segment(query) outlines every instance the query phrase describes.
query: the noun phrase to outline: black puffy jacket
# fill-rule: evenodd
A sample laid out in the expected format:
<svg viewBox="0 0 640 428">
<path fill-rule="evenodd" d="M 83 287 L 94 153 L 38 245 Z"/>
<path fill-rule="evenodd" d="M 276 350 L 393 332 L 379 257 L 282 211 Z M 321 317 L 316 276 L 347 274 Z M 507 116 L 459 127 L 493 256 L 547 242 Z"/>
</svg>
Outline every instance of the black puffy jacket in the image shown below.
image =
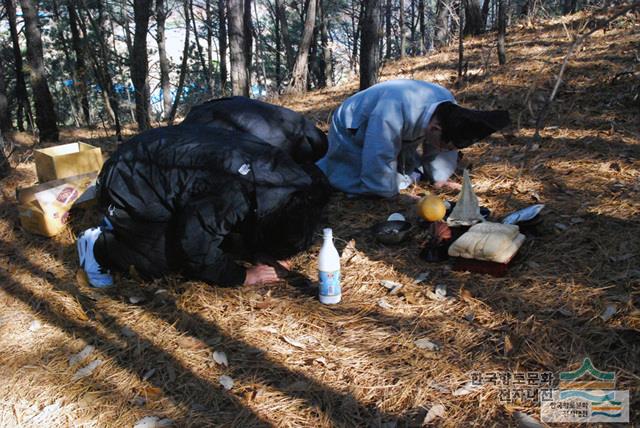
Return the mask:
<svg viewBox="0 0 640 428">
<path fill-rule="evenodd" d="M 120 146 L 104 165 L 99 175 L 97 188 L 100 204 L 105 211 L 114 207 L 131 219 L 129 230 L 114 230 L 115 237 L 133 247 L 145 246 L 144 234 L 160 234 L 162 238 L 150 248 L 135 248 L 148 262 L 142 276 L 157 277 L 178 269 L 188 277 L 220 285 L 237 285 L 243 283 L 245 272 L 224 249 L 227 238 L 238 234 L 249 251 L 269 252 L 278 257 L 285 257 L 308 247 L 322 210 L 328 199 L 327 178 L 313 165 L 299 165 L 286 153 L 246 134 L 207 126 L 181 126 L 151 129 L 137 136 Z"/>
<path fill-rule="evenodd" d="M 275 147 L 280 148 L 291 155 L 299 163 L 314 163 L 326 155 L 328 144 L 326 134 L 316 127 L 314 123 L 295 111 L 268 103 L 239 96 L 233 96 L 209 101 L 197 106 L 193 107 L 181 124 L 186 125 L 198 124 L 245 132 L 250 134 Z"/>
</svg>

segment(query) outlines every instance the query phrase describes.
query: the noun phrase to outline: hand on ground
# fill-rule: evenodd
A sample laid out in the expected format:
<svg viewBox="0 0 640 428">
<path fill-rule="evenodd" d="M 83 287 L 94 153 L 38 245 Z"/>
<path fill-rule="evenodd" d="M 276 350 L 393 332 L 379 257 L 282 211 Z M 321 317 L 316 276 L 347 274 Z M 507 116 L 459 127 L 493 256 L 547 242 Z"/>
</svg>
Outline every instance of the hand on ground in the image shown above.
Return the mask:
<svg viewBox="0 0 640 428">
<path fill-rule="evenodd" d="M 286 260 L 278 260 L 278 264 L 279 264 L 285 269 L 289 271 L 290 271 L 292 266 L 290 261 Z"/>
<path fill-rule="evenodd" d="M 438 189 L 461 190 L 462 186 L 461 184 L 448 180 L 446 181 L 438 181 L 434 183 L 434 188 Z"/>
<path fill-rule="evenodd" d="M 244 285 L 255 285 L 267 283 L 276 282 L 279 280 L 276 271 L 273 267 L 266 265 L 260 264 L 247 269 L 245 278 Z"/>
</svg>

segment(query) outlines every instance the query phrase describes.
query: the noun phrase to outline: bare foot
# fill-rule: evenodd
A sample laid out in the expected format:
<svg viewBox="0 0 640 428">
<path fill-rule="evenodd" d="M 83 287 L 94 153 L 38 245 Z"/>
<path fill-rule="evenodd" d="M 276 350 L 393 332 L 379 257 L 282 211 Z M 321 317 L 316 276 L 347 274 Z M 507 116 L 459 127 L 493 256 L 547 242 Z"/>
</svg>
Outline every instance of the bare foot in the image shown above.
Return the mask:
<svg viewBox="0 0 640 428">
<path fill-rule="evenodd" d="M 434 188 L 438 189 L 461 190 L 462 186 L 461 184 L 448 180 L 446 181 L 438 181 L 434 183 Z"/>
</svg>

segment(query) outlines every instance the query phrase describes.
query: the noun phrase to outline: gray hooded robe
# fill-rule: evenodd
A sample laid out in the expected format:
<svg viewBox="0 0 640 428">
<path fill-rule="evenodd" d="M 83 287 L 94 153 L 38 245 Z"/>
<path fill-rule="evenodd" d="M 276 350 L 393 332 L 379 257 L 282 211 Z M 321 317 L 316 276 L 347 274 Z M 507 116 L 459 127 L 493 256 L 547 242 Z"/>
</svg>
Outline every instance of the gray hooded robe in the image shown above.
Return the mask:
<svg viewBox="0 0 640 428">
<path fill-rule="evenodd" d="M 398 172 L 409 174 L 420 165 L 416 151 L 417 147 L 425 140 L 427 127 L 437 106 L 443 102 L 456 102 L 451 92 L 439 85 L 420 81 L 403 79 L 387 81 L 373 86 L 350 97 L 334 112 L 329 133 L 329 147 L 326 156 L 317 163 L 334 187 L 349 194 L 364 194 L 391 197 L 398 193 Z M 432 155 L 432 160 L 426 166 L 431 179 L 439 181 L 448 179 L 454 171 L 457 160 L 457 151 L 426 153 Z"/>
</svg>

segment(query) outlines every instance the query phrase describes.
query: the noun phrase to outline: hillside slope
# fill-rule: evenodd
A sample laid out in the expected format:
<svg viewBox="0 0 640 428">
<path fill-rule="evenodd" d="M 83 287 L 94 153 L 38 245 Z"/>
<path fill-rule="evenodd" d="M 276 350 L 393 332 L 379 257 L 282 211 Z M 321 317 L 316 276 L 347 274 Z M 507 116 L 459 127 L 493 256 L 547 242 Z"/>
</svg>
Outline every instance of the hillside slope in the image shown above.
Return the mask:
<svg viewBox="0 0 640 428">
<path fill-rule="evenodd" d="M 335 194 L 328 209 L 328 226 L 332 226 L 343 258 L 343 302 L 332 309 L 321 305 L 292 282 L 262 288 L 219 289 L 173 277 L 145 284 L 130 278 L 118 278 L 118 288 L 104 292 L 91 289 L 77 272 L 74 236 L 99 219 L 94 211 L 76 211 L 68 231 L 50 240 L 23 233 L 18 224 L 14 189 L 35 183 L 34 167 L 24 143 L 18 153 L 25 161 L 0 184 L 0 379 L 0 426 L 131 426 L 146 415 L 172 419 L 177 426 L 233 425 L 315 426 L 420 426 L 429 408 L 442 403 L 446 414 L 433 422 L 438 426 L 517 425 L 517 411 L 538 417 L 540 407 L 532 400 L 505 402 L 500 386 L 487 385 L 463 395 L 454 392 L 472 380 L 470 372 L 558 372 L 577 368 L 587 355 L 598 369 L 617 372 L 617 388 L 631 390 L 631 419 L 640 424 L 640 288 L 640 131 L 638 89 L 640 25 L 636 17 L 626 16 L 593 36 L 571 62 L 556 101 L 552 104 L 540 142 L 531 142 L 536 112 L 549 92 L 570 42 L 569 33 L 584 24 L 584 14 L 511 27 L 507 39 L 507 66 L 498 67 L 493 33 L 466 42 L 467 76 L 459 88 L 455 88 L 456 49 L 385 65 L 381 78 L 421 78 L 450 87 L 461 105 L 479 108 L 506 108 L 511 112 L 515 127 L 465 151 L 477 195 L 496 217 L 539 201 L 547 206 L 540 236 L 528 239 L 510 273 L 502 279 L 452 271 L 448 264 L 429 265 L 417 257 L 426 234 L 419 232 L 403 247 L 383 247 L 366 234 L 366 228 L 397 210 L 414 217 L 414 196 L 434 189 L 415 188 L 392 200 L 358 200 Z M 329 113 L 358 88 L 354 84 L 274 100 L 316 119 L 326 130 Z M 66 141 L 83 140 L 112 151 L 114 141 L 97 130 L 66 129 L 62 135 Z M 320 237 L 313 248 L 293 259 L 294 268 L 313 279 Z M 90 344 L 96 348 L 83 363 L 70 367 L 69 357 Z M 103 363 L 89 376 L 75 381 L 76 369 L 98 359 Z M 440 351 L 430 352 L 416 348 L 414 341 L 423 337 L 440 344 Z M 382 279 L 403 283 L 401 292 L 391 296 L 379 283 Z M 450 300 L 432 300 L 432 292 L 437 284 L 446 285 Z M 225 351 L 229 361 L 228 368 L 211 360 L 213 351 Z M 235 386 L 227 392 L 218 384 L 221 374 L 233 377 Z M 611 305 L 616 313 L 605 321 L 599 317 Z M 422 272 L 430 273 L 426 281 L 415 285 L 414 278 Z M 134 305 L 131 297 L 145 297 Z M 378 306 L 383 297 L 389 307 Z"/>
</svg>

